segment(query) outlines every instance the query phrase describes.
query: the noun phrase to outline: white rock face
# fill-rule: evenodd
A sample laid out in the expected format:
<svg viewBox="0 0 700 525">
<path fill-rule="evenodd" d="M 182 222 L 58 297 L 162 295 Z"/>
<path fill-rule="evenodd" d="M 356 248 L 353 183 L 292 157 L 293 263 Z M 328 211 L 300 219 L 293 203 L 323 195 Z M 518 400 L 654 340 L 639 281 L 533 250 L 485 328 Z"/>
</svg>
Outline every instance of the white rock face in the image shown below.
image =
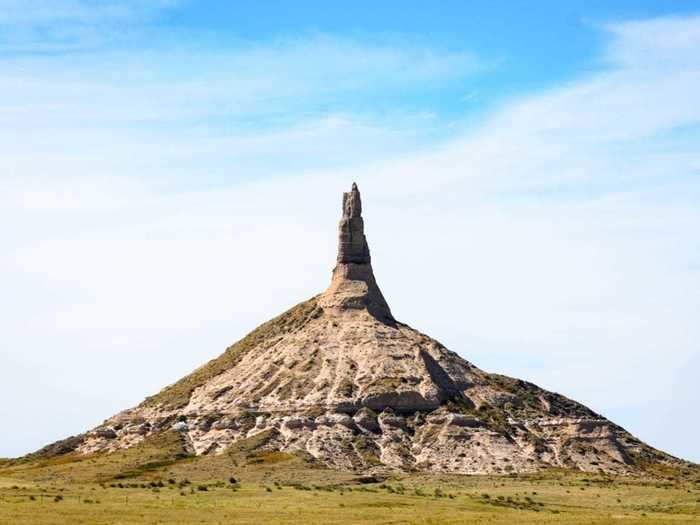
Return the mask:
<svg viewBox="0 0 700 525">
<path fill-rule="evenodd" d="M 671 457 L 648 447 L 614 424 L 577 403 L 523 381 L 483 372 L 433 339 L 395 320 L 374 278 L 362 218 L 359 192 L 356 187 L 344 197 L 344 214 L 340 226 L 339 256 L 329 289 L 256 330 L 221 356 L 137 407 L 118 414 L 84 437 L 76 449 L 85 453 L 129 447 L 150 436 L 171 428 L 184 434 L 194 454 L 219 454 L 235 442 L 267 431 L 271 436 L 265 447 L 288 452 L 303 452 L 334 468 L 370 471 L 377 469 L 409 469 L 470 474 L 485 473 L 531 472 L 547 466 L 572 467 L 587 471 L 626 472 L 634 468 L 635 460 L 674 461 Z"/>
<path fill-rule="evenodd" d="M 171 427 L 173 431 L 180 432 L 185 432 L 189 430 L 187 423 L 181 421 L 176 423 Z"/>
</svg>

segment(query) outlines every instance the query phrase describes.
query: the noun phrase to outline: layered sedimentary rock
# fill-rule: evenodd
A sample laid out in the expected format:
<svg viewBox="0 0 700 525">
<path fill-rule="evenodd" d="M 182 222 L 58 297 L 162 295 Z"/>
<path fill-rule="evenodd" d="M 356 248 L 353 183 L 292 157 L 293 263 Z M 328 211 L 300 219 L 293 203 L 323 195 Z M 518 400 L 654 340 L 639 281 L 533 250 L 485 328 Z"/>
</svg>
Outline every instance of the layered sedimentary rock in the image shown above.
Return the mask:
<svg viewBox="0 0 700 525">
<path fill-rule="evenodd" d="M 355 185 L 344 195 L 337 261 L 329 289 L 262 325 L 213 360 L 139 405 L 107 420 L 103 425 L 81 436 L 53 446 L 50 450 L 76 450 L 83 453 L 108 452 L 131 446 L 162 432 L 181 432 L 194 454 L 218 454 L 239 440 L 267 432 L 266 448 L 305 454 L 332 468 L 365 470 L 390 469 L 461 473 L 529 472 L 550 466 L 567 467 L 589 471 L 630 472 L 647 463 L 678 461 L 642 443 L 620 427 L 578 403 L 524 381 L 484 372 L 431 338 L 394 319 L 374 277 L 363 223 L 360 193 Z"/>
<path fill-rule="evenodd" d="M 338 309 L 356 309 L 365 310 L 378 319 L 385 322 L 394 322 L 389 307 L 376 282 L 371 264 L 370 252 L 364 231 L 364 222 L 362 216 L 361 196 L 354 182 L 351 191 L 343 194 L 343 213 L 339 226 L 339 234 L 337 264 L 334 269 L 330 286 L 321 297 L 319 303 L 321 307 L 329 310 Z"/>
<path fill-rule="evenodd" d="M 339 226 L 339 243 L 337 261 L 340 264 L 354 263 L 357 264 L 370 264 L 371 261 L 368 244 L 364 232 L 364 222 L 361 215 L 362 211 L 361 198 L 357 185 L 353 183 L 351 191 L 343 194 L 343 214 Z"/>
</svg>

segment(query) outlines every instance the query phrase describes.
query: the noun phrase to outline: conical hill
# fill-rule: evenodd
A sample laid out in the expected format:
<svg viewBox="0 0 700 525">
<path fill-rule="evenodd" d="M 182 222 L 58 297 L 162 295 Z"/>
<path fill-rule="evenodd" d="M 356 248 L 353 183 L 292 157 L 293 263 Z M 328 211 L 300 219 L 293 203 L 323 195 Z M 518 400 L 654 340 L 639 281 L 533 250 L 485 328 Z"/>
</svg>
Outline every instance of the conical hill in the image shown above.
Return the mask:
<svg viewBox="0 0 700 525">
<path fill-rule="evenodd" d="M 360 194 L 355 184 L 344 196 L 337 262 L 328 289 L 257 328 L 216 358 L 134 408 L 116 414 L 98 428 L 45 449 L 44 454 L 111 452 L 138 444 L 162 433 L 178 432 L 190 454 L 220 454 L 237 442 L 264 433 L 266 449 L 300 454 L 333 468 L 361 470 L 390 469 L 461 473 L 531 472 L 551 466 L 622 474 L 652 463 L 676 463 L 675 458 L 649 447 L 618 426 L 575 401 L 520 380 L 484 372 L 434 340 L 395 319 L 375 279 L 363 221 Z"/>
</svg>

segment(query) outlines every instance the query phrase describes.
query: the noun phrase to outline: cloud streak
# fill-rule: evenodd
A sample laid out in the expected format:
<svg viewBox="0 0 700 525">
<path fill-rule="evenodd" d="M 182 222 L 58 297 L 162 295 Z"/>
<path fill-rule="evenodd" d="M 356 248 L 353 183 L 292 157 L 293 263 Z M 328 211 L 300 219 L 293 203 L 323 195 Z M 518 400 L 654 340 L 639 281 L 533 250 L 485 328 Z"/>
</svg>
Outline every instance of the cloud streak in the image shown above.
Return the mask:
<svg viewBox="0 0 700 525">
<path fill-rule="evenodd" d="M 126 36 L 131 36 L 144 31 L 143 26 L 139 32 L 136 27 L 181 3 L 177 0 L 130 0 L 108 1 L 82 0 L 0 0 L 0 54 L 49 54 L 100 48 L 111 42 L 124 41 Z"/>
</svg>

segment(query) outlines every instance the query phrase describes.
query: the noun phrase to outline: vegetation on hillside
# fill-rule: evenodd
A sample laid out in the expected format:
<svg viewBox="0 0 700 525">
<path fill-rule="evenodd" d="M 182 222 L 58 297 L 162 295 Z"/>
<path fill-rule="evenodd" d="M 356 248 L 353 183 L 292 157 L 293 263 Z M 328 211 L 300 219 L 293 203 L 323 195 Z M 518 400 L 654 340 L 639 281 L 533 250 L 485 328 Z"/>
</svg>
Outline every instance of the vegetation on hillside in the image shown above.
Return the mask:
<svg viewBox="0 0 700 525">
<path fill-rule="evenodd" d="M 260 523 L 315 524 L 442 524 L 487 523 L 491 525 L 520 524 L 600 525 L 610 523 L 669 525 L 700 522 L 700 472 L 696 466 L 665 470 L 657 476 L 614 477 L 551 469 L 535 475 L 507 476 L 452 476 L 387 473 L 368 476 L 323 469 L 307 458 L 266 450 L 269 435 L 262 434 L 240 443 L 220 456 L 176 457 L 179 445 L 175 433 L 163 433 L 161 442 L 151 442 L 139 453 L 150 458 L 148 463 L 134 463 L 128 452 L 81 459 L 69 456 L 15 468 L 0 468 L 0 523 L 47 525 L 82 523 L 119 524 L 167 523 L 172 525 L 233 523 L 256 525 Z"/>
<path fill-rule="evenodd" d="M 261 325 L 246 336 L 226 349 L 223 354 L 198 368 L 190 374 L 145 400 L 141 405 L 148 406 L 163 405 L 170 408 L 178 408 L 186 405 L 193 390 L 232 367 L 247 352 L 253 348 L 264 343 L 273 344 L 275 340 L 286 333 L 292 332 L 300 328 L 310 319 L 321 315 L 322 311 L 317 304 L 317 297 L 308 300 L 297 305 L 275 318 Z"/>
<path fill-rule="evenodd" d="M 112 480 L 142 477 L 153 472 L 158 472 L 164 467 L 180 462 L 189 461 L 190 457 L 186 449 L 185 437 L 180 433 L 172 431 L 165 431 L 150 436 L 140 443 L 128 449 L 119 450 L 112 453 L 104 453 L 92 455 L 85 455 L 74 453 L 48 457 L 34 456 L 26 456 L 18 460 L 11 461 L 2 471 L 4 475 L 26 480 L 39 479 L 63 483 L 101 482 Z"/>
</svg>

